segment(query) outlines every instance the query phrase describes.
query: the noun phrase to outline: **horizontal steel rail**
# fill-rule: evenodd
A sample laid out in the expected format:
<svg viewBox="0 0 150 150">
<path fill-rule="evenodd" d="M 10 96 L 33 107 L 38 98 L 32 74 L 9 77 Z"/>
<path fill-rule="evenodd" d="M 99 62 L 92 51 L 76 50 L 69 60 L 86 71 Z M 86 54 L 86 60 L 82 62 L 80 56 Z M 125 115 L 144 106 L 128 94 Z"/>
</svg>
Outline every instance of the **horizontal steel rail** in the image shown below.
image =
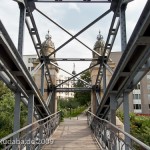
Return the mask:
<svg viewBox="0 0 150 150">
<path fill-rule="evenodd" d="M 0 145 L 1 143 L 3 147 L 2 150 L 11 149 L 14 143 L 18 145 L 16 150 L 22 150 L 26 148 L 31 149 L 41 149 L 41 147 L 45 144 L 51 144 L 54 142 L 53 139 L 49 139 L 50 137 L 53 133 L 59 124 L 60 122 L 61 116 L 61 112 L 59 112 L 52 114 L 45 118 L 39 120 L 31 124 L 26 126 L 19 130 L 13 133 L 12 133 L 4 138 L 0 139 Z M 18 136 L 18 138 L 14 140 L 14 139 L 12 138 L 16 136 Z"/>
<path fill-rule="evenodd" d="M 56 88 L 56 92 L 90 92 L 92 89 L 93 88 Z"/>
<path fill-rule="evenodd" d="M 134 137 L 126 132 L 122 130 L 113 124 L 108 121 L 104 119 L 102 119 L 92 113 L 88 111 L 87 114 L 87 120 L 88 124 L 91 128 L 93 132 L 98 143 L 99 143 L 103 150 L 110 150 L 114 149 L 121 150 L 125 150 L 125 146 L 128 147 L 129 150 L 134 150 L 139 149 L 150 150 L 150 147 L 145 144 Z M 131 143 L 126 143 L 125 141 L 125 137 L 128 137 L 130 139 Z"/>
<path fill-rule="evenodd" d="M 101 56 L 100 58 L 49 58 L 49 61 L 100 61 L 101 59 L 100 60 Z"/>
</svg>

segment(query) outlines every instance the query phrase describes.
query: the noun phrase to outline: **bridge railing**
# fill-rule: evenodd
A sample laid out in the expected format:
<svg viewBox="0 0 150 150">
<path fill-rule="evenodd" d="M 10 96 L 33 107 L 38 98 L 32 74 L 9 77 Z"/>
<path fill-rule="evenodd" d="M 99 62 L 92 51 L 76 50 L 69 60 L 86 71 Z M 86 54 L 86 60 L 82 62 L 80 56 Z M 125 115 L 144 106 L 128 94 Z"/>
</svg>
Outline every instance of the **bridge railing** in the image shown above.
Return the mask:
<svg viewBox="0 0 150 150">
<path fill-rule="evenodd" d="M 6 150 L 9 149 L 16 150 L 20 150 L 24 149 L 29 150 L 41 149 L 42 146 L 46 144 L 53 144 L 53 140 L 49 138 L 53 133 L 59 124 L 60 122 L 61 116 L 61 112 L 57 112 L 43 119 L 37 121 L 32 124 L 28 125 L 17 131 L 1 139 L 0 140 L 0 146 L 1 148 Z"/>
<path fill-rule="evenodd" d="M 131 135 L 125 132 L 113 124 L 108 121 L 104 119 L 102 119 L 98 117 L 92 113 L 88 111 L 87 114 L 87 118 L 88 124 L 91 128 L 95 136 L 96 140 L 100 146 L 104 150 L 150 150 L 150 147 L 145 144 L 137 139 Z"/>
</svg>

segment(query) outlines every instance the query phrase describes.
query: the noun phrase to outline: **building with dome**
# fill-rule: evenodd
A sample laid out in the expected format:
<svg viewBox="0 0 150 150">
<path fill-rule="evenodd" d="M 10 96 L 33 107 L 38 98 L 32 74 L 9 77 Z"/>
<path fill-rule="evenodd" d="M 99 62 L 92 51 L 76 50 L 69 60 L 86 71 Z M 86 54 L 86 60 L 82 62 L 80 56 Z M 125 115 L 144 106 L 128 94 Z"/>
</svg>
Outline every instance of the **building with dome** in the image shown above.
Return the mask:
<svg viewBox="0 0 150 150">
<path fill-rule="evenodd" d="M 48 74 L 46 71 L 45 65 L 43 65 L 35 74 L 33 73 L 34 74 L 33 77 L 37 86 L 39 89 L 40 91 L 41 89 L 41 76 L 43 77 L 44 85 L 43 83 L 44 87 L 44 90 L 42 94 L 43 94 L 44 99 L 46 102 L 46 103 L 48 102 L 49 94 L 50 94 L 49 87 L 47 82 Z M 48 31 L 48 33 L 45 37 L 45 41 L 42 44 L 42 50 L 40 51 L 41 59 L 42 60 L 46 55 L 46 57 L 49 56 L 50 58 L 55 58 L 55 56 L 53 53 L 52 55 L 50 54 L 55 51 L 55 47 L 53 41 L 52 43 L 52 38 L 49 33 Z M 47 64 L 51 77 L 53 85 L 56 85 L 57 83 L 57 75 L 59 70 L 58 69 L 56 66 L 49 64 Z M 57 111 L 57 102 L 56 93 L 53 93 L 53 98 L 51 99 L 51 103 L 50 110 L 51 108 L 51 113 L 53 113 Z M 40 64 L 41 64 L 40 60 L 38 59 L 36 59 L 33 63 L 33 67 L 35 68 Z M 52 62 L 55 63 L 57 66 L 57 62 L 55 61 Z M 42 74 L 42 70 L 44 70 L 44 73 L 43 73 Z M 52 109 L 51 106 L 54 106 Z M 50 56 L 48 55 L 51 55 L 52 56 Z M 42 75 L 44 74 L 44 76 Z M 43 67 L 45 68 L 42 68 Z M 34 73 L 34 70 L 33 71 Z M 32 75 L 32 72 L 31 73 Z"/>
</svg>

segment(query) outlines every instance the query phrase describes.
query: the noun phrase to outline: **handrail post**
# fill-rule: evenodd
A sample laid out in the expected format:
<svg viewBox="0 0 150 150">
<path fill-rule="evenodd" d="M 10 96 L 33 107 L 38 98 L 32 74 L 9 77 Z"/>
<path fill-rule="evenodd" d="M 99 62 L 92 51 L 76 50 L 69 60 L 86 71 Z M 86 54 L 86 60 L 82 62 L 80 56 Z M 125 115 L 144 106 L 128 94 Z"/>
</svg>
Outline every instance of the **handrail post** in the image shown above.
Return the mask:
<svg viewBox="0 0 150 150">
<path fill-rule="evenodd" d="M 33 123 L 34 109 L 34 94 L 33 93 L 29 93 L 28 108 L 28 125 L 32 124 Z M 33 141 L 32 137 L 33 139 L 32 135 L 33 137 L 32 132 L 32 130 L 33 126 L 30 126 L 28 129 L 28 139 L 30 143 L 27 144 L 26 150 L 30 150 L 32 139 Z"/>
<path fill-rule="evenodd" d="M 115 99 L 115 94 L 111 94 L 110 97 L 110 120 L 112 124 L 116 125 L 116 115 L 117 101 Z M 113 127 L 111 127 L 110 139 L 116 143 L 112 144 L 111 143 L 112 149 L 113 150 L 117 150 L 117 147 L 116 142 L 114 138 L 114 133 L 115 135 L 116 129 Z"/>
<path fill-rule="evenodd" d="M 13 130 L 14 132 L 20 129 L 20 108 L 21 94 L 18 90 L 15 94 L 15 101 L 14 116 L 14 126 Z M 12 147 L 12 150 L 14 150 L 19 149 L 16 147 L 18 147 L 17 143 L 16 143 L 19 138 L 19 133 L 15 135 L 14 134 L 13 139 L 15 143 Z"/>
<path fill-rule="evenodd" d="M 124 127 L 125 133 L 126 131 L 129 135 L 130 133 L 130 123 L 129 108 L 129 102 L 128 93 L 126 92 L 124 92 L 123 99 L 123 103 L 124 117 Z M 125 137 L 125 144 L 126 142 L 125 146 L 125 150 L 129 150 L 129 146 L 127 146 L 131 144 L 130 138 L 126 136 Z"/>
</svg>

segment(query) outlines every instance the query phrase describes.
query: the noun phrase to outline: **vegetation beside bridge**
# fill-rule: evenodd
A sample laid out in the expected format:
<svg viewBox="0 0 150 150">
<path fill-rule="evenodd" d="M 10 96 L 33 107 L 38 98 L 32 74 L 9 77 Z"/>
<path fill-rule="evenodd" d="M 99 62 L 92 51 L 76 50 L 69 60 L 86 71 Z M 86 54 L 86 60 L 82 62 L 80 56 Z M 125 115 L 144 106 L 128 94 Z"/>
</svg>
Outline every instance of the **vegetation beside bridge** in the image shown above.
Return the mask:
<svg viewBox="0 0 150 150">
<path fill-rule="evenodd" d="M 146 116 L 137 116 L 136 114 L 132 113 L 130 113 L 130 127 L 131 133 L 133 136 L 146 144 L 150 146 L 150 117 Z M 124 117 L 123 112 L 119 110 L 118 112 L 117 110 L 117 115 L 123 123 L 123 121 Z"/>
</svg>

